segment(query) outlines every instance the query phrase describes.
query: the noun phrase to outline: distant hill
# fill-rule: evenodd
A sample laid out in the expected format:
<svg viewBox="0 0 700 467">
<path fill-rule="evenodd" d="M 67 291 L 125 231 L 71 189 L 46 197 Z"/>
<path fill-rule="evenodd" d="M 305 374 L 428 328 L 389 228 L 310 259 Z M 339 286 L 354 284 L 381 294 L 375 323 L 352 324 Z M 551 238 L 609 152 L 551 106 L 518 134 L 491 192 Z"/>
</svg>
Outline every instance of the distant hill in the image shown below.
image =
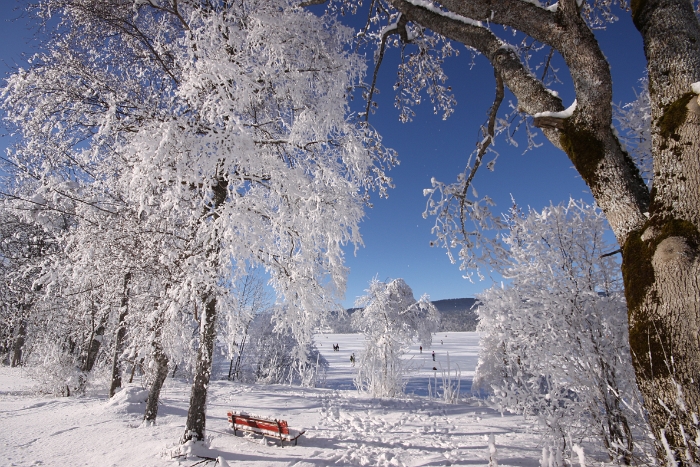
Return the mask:
<svg viewBox="0 0 700 467">
<path fill-rule="evenodd" d="M 437 332 L 466 332 L 475 331 L 478 320 L 474 306 L 478 301 L 474 298 L 460 298 L 456 299 L 447 299 L 434 301 L 432 302 L 440 313 L 441 321 Z M 329 322 L 329 326 L 335 333 L 352 333 L 357 331 L 352 327 L 350 317 L 355 311 L 361 308 L 349 308 L 345 319 L 335 317 Z"/>
<path fill-rule="evenodd" d="M 438 331 L 445 332 L 460 332 L 475 331 L 478 323 L 478 318 L 475 311 L 475 305 L 478 301 L 474 298 L 459 298 L 457 299 L 449 299 L 433 301 L 441 316 L 441 322 Z"/>
</svg>

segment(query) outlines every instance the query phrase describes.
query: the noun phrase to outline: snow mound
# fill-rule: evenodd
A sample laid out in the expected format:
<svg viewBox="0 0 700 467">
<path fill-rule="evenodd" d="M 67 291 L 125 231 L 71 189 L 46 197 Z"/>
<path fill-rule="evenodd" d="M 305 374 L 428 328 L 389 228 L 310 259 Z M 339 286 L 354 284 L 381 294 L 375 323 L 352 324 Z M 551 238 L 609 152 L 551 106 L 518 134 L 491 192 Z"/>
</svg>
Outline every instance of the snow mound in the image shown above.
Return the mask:
<svg viewBox="0 0 700 467">
<path fill-rule="evenodd" d="M 148 396 L 148 391 L 138 386 L 127 386 L 114 395 L 108 402 L 107 406 L 118 411 L 135 412 L 143 412 Z"/>
</svg>

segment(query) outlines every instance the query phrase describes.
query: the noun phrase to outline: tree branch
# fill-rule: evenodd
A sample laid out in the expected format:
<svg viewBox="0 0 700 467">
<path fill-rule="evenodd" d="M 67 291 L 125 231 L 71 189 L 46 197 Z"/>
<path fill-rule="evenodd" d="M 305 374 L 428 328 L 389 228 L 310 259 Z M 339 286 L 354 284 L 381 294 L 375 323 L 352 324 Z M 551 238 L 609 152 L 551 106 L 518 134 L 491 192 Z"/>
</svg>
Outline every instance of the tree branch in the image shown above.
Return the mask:
<svg viewBox="0 0 700 467">
<path fill-rule="evenodd" d="M 468 177 L 465 182 L 460 198 L 460 217 L 462 232 L 465 238 L 467 236 L 465 224 L 466 214 L 467 191 L 482 162 L 484 156 L 488 148 L 492 143 L 495 136 L 495 123 L 500 106 L 504 98 L 504 87 L 503 80 L 496 69 L 494 71 L 496 82 L 496 92 L 495 99 L 491 107 L 486 127 L 484 130 L 485 138 L 478 144 L 479 148 L 475 162 Z"/>
<path fill-rule="evenodd" d="M 520 0 L 503 0 L 497 10 L 490 0 L 467 0 L 460 2 L 445 0 L 443 5 L 455 8 L 450 14 L 425 6 L 414 4 L 412 0 L 389 0 L 394 7 L 409 19 L 446 37 L 474 48 L 486 56 L 518 100 L 519 108 L 531 115 L 542 112 L 558 112 L 564 109 L 560 99 L 552 95 L 538 79 L 525 67 L 514 49 L 499 39 L 489 30 L 473 20 L 480 19 L 497 22 L 497 18 L 559 51 L 566 62 L 573 80 L 578 106 L 572 116 L 559 122 L 539 121 L 546 137 L 557 147 L 566 151 L 607 217 L 619 243 L 623 244 L 630 232 L 641 227 L 647 219 L 643 213 L 649 209 L 649 192 L 629 157 L 622 148 L 612 129 L 612 82 L 609 66 L 592 32 L 580 15 L 576 2 L 560 3 L 555 13 Z M 499 13 L 500 8 L 511 5 L 520 13 L 516 16 L 509 10 Z M 477 13 L 476 18 L 456 16 L 463 13 Z M 565 141 L 568 148 L 561 147 Z"/>
<path fill-rule="evenodd" d="M 408 42 L 408 35 L 406 31 L 407 19 L 401 14 L 394 26 L 395 27 L 387 27 L 384 31 L 382 35 L 379 54 L 374 70 L 372 82 L 368 96 L 365 117 L 365 121 L 368 121 L 372 103 L 372 98 L 375 90 L 378 74 L 384 55 L 386 47 L 386 41 L 389 36 L 395 34 L 399 34 L 404 41 Z"/>
<path fill-rule="evenodd" d="M 304 8 L 315 5 L 319 5 L 327 3 L 327 0 L 306 0 L 308 1 L 304 1 L 299 4 L 299 7 Z"/>
<path fill-rule="evenodd" d="M 421 6 L 415 5 L 408 0 L 390 0 L 393 6 L 404 15 L 408 21 L 412 21 L 430 29 L 441 35 L 475 49 L 486 56 L 503 80 L 504 84 L 515 94 L 520 108 L 530 114 L 547 111 L 555 112 L 564 110 L 561 99 L 549 92 L 542 83 L 527 70 L 514 50 L 490 31 L 474 22 L 470 23 L 437 13 Z M 558 135 L 552 135 L 551 141 L 558 146 Z"/>
</svg>

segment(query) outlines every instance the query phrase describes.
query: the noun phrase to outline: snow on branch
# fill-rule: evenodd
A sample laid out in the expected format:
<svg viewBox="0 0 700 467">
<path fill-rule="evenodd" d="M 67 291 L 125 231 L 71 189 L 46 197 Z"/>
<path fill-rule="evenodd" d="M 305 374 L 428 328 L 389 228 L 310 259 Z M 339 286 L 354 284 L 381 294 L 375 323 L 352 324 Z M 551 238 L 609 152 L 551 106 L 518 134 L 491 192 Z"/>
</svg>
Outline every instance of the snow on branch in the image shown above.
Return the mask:
<svg viewBox="0 0 700 467">
<path fill-rule="evenodd" d="M 426 0 L 406 0 L 407 2 L 412 4 L 415 6 L 421 7 L 431 12 L 436 14 L 453 20 L 458 21 L 471 26 L 479 27 L 483 27 L 483 23 L 448 11 L 444 11 L 440 9 L 435 6 L 430 2 Z"/>
<path fill-rule="evenodd" d="M 553 112 L 549 111 L 537 113 L 533 115 L 534 119 L 534 126 L 541 128 L 549 128 L 564 129 L 564 120 L 572 116 L 577 106 L 577 100 L 575 99 L 571 105 L 563 111 Z"/>
</svg>

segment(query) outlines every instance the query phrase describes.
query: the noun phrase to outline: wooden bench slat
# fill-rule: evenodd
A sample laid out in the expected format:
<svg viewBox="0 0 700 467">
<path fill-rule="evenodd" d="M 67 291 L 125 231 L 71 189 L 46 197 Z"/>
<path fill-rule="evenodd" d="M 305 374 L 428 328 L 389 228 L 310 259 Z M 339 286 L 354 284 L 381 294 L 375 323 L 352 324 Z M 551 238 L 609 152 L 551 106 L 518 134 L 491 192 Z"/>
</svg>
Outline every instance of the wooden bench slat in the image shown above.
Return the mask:
<svg viewBox="0 0 700 467">
<path fill-rule="evenodd" d="M 297 445 L 297 439 L 306 432 L 289 428 L 286 420 L 279 420 L 256 416 L 240 412 L 231 411 L 227 413 L 229 423 L 235 434 L 238 429 L 253 432 L 265 436 L 277 438 L 280 442 L 287 441 L 289 442 L 294 441 Z"/>
</svg>

